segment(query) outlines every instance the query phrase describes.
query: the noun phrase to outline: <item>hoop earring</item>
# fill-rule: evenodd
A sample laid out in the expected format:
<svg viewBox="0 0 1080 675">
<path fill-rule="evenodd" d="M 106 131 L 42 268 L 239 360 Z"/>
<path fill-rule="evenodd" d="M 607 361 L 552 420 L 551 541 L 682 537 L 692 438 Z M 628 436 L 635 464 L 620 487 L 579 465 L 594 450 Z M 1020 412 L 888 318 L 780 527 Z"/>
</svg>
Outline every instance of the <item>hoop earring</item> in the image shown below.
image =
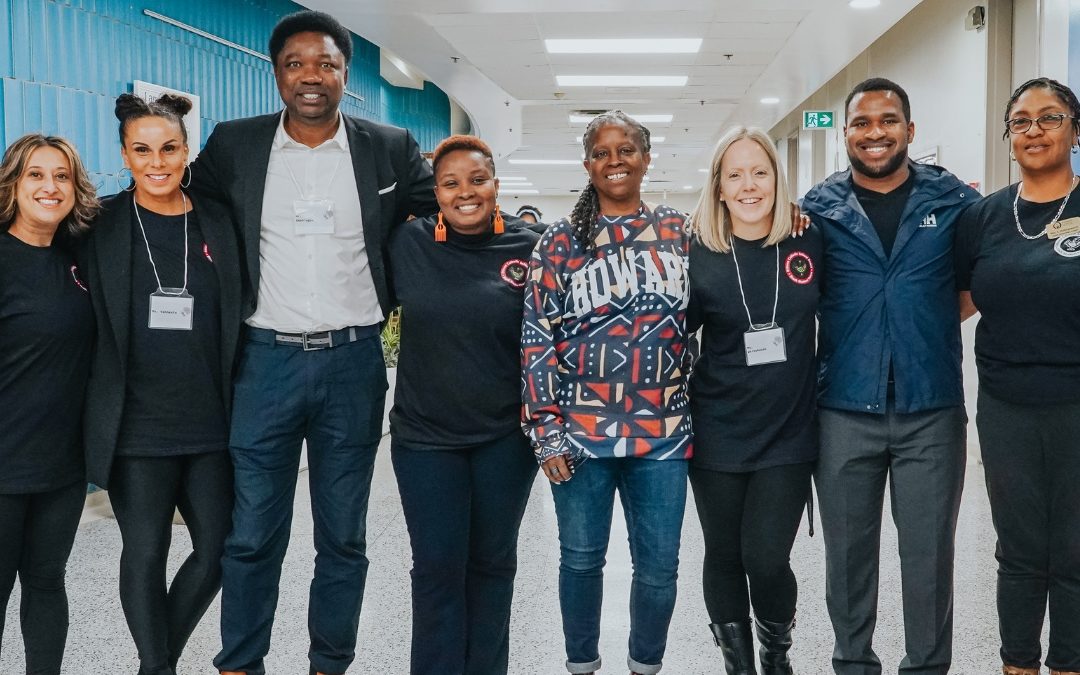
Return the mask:
<svg viewBox="0 0 1080 675">
<path fill-rule="evenodd" d="M 186 185 L 183 181 L 183 175 L 180 183 L 180 187 L 185 189 L 190 186 L 193 174 L 193 171 L 190 164 L 185 164 L 185 171 L 187 174 L 187 181 Z"/>
<path fill-rule="evenodd" d="M 122 169 L 118 172 L 116 176 L 118 183 L 123 191 L 127 192 L 131 192 L 135 190 L 135 185 L 133 175 L 128 167 L 122 167 Z M 124 180 L 123 175 L 124 170 L 128 172 L 128 177 L 129 187 L 123 187 Z"/>
</svg>

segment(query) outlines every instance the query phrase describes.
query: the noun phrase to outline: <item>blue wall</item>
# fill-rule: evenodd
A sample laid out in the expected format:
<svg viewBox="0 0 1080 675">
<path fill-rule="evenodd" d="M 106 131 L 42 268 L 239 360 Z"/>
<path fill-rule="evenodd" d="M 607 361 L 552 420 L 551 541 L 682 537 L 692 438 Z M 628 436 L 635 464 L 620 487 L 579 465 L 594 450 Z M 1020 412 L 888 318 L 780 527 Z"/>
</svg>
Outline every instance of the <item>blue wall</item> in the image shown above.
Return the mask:
<svg viewBox="0 0 1080 675">
<path fill-rule="evenodd" d="M 279 18 L 302 7 L 286 0 L 145 0 L 135 3 L 119 0 L 0 0 L 0 148 L 32 130 L 65 136 L 75 142 L 102 193 L 116 192 L 118 185 L 114 177 L 122 166 L 113 107 L 116 95 L 131 91 L 133 79 L 194 93 L 200 97 L 203 142 L 218 121 L 272 112 L 281 108 L 270 63 L 142 14 L 146 8 L 263 54 L 270 32 Z M 344 113 L 410 128 L 423 150 L 430 150 L 449 133 L 450 117 L 448 96 L 428 82 L 423 91 L 393 87 L 379 76 L 379 48 L 355 35 L 348 90 L 365 98 L 361 101 L 347 95 L 341 102 Z"/>
</svg>

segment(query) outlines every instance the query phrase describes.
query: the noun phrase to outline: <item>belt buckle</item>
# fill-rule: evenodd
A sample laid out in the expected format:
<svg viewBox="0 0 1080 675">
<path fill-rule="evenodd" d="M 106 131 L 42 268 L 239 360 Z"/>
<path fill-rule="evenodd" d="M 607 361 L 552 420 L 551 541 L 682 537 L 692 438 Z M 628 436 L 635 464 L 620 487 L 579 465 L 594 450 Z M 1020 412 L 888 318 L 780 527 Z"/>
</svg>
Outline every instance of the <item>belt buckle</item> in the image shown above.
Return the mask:
<svg viewBox="0 0 1080 675">
<path fill-rule="evenodd" d="M 301 334 L 301 342 L 303 351 L 316 351 L 334 347 L 332 331 L 322 331 L 320 332 L 305 332 Z M 327 342 L 325 345 L 315 345 L 308 341 L 311 339 L 319 339 L 320 335 L 325 335 Z"/>
</svg>

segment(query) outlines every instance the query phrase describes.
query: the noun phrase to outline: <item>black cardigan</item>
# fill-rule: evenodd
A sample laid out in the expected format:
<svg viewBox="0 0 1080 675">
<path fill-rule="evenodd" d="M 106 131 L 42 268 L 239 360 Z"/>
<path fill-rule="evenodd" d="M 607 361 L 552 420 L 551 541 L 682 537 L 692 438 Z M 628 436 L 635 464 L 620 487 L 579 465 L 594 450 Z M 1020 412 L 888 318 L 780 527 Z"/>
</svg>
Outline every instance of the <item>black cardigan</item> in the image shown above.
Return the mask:
<svg viewBox="0 0 1080 675">
<path fill-rule="evenodd" d="M 97 325 L 84 417 L 84 430 L 87 472 L 87 480 L 106 489 L 118 440 L 126 392 L 126 375 L 130 335 L 132 248 L 132 193 L 123 192 L 105 199 L 94 223 L 82 257 Z M 232 382 L 241 325 L 241 279 L 240 256 L 233 224 L 228 210 L 224 205 L 206 197 L 194 199 L 194 208 L 199 212 L 203 235 L 213 255 L 220 288 L 222 397 L 227 415 L 230 411 Z"/>
</svg>

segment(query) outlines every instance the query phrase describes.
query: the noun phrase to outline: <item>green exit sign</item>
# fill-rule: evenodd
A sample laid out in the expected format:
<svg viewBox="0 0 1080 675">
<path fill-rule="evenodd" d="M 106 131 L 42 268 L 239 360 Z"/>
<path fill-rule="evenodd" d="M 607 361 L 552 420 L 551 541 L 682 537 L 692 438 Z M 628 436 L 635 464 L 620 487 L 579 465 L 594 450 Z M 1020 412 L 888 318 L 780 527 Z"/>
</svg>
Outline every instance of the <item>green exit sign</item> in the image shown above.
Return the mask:
<svg viewBox="0 0 1080 675">
<path fill-rule="evenodd" d="M 834 128 L 835 117 L 833 111 L 803 111 L 803 121 L 802 125 L 803 129 L 825 129 Z"/>
</svg>

